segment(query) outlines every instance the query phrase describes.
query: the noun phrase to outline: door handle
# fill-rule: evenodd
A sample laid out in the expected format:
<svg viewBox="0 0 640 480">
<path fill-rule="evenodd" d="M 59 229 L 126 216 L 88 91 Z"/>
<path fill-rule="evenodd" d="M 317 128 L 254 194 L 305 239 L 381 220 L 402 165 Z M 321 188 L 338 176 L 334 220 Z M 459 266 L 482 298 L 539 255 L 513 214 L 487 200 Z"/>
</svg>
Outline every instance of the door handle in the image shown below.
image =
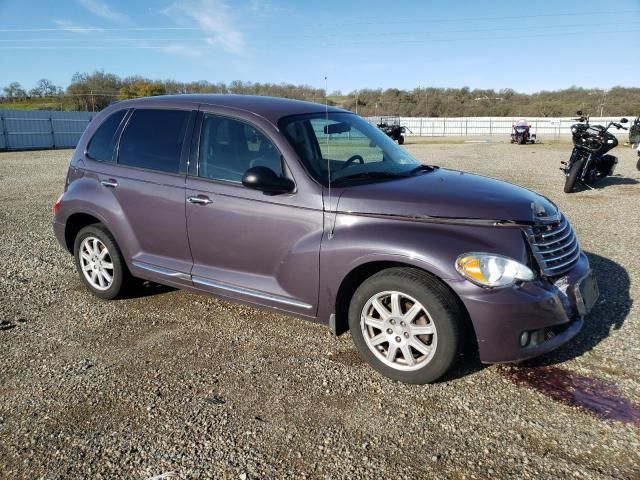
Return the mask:
<svg viewBox="0 0 640 480">
<path fill-rule="evenodd" d="M 207 205 L 212 203 L 211 199 L 203 195 L 199 195 L 197 196 L 191 196 L 187 198 L 187 202 L 194 204 Z"/>
<path fill-rule="evenodd" d="M 115 188 L 119 185 L 118 184 L 117 180 L 113 179 L 110 179 L 106 180 L 101 180 L 100 182 L 103 186 L 111 188 Z"/>
</svg>

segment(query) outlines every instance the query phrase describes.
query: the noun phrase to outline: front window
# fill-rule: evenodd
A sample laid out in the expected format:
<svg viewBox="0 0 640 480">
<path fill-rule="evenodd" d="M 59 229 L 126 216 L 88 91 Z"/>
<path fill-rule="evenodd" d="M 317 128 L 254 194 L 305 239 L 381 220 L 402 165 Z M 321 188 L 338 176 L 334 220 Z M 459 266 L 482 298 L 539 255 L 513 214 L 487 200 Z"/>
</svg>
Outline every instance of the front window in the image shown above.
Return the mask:
<svg viewBox="0 0 640 480">
<path fill-rule="evenodd" d="M 284 117 L 280 122 L 280 127 L 309 172 L 317 181 L 326 186 L 330 175 L 331 184 L 343 186 L 396 178 L 409 175 L 421 169 L 421 164 L 403 149 L 395 144 L 389 137 L 357 115 L 331 112 Z"/>
<path fill-rule="evenodd" d="M 210 179 L 241 183 L 243 176 L 248 169 L 258 166 L 268 167 L 279 176 L 283 176 L 284 172 L 280 153 L 270 140 L 258 130 L 247 123 L 220 116 L 205 114 L 200 138 L 199 157 L 199 176 Z"/>
</svg>

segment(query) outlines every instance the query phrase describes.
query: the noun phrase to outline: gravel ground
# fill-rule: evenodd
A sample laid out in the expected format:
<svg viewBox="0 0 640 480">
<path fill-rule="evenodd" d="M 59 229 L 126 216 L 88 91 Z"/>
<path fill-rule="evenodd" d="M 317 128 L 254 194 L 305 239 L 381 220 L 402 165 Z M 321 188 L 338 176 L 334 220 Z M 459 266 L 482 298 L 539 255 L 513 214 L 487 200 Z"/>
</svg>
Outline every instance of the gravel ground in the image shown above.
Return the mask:
<svg viewBox="0 0 640 480">
<path fill-rule="evenodd" d="M 600 184 L 598 189 L 563 195 L 559 160 L 568 158 L 569 145 L 450 144 L 410 143 L 405 147 L 426 162 L 473 171 L 533 188 L 557 202 L 572 222 L 598 274 L 602 296 L 581 334 L 566 347 L 537 361 L 515 367 L 479 365 L 472 355 L 466 355 L 448 379 L 432 386 L 412 386 L 395 383 L 376 374 L 359 360 L 348 334 L 335 339 L 326 327 L 189 293 L 151 286 L 129 299 L 107 302 L 94 298 L 81 285 L 70 257 L 56 243 L 50 227 L 51 208 L 63 184 L 70 151 L 0 153 L 0 478 L 147 478 L 155 476 L 194 478 L 640 478 L 640 307 L 640 274 L 639 235 L 640 177 L 632 150 L 620 146 L 618 174 Z"/>
</svg>

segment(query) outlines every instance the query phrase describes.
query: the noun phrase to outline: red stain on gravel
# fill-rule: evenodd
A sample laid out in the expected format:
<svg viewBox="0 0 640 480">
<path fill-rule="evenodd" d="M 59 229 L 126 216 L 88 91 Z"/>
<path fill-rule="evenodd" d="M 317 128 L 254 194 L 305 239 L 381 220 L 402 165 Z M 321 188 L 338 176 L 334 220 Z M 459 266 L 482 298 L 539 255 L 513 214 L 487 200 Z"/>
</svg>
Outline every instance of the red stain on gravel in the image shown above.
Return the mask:
<svg viewBox="0 0 640 480">
<path fill-rule="evenodd" d="M 533 367 L 529 368 L 512 366 L 499 366 L 499 372 L 510 381 L 517 385 L 529 387 L 563 404 L 580 408 L 600 419 L 607 420 L 614 420 L 631 424 L 640 428 L 640 407 L 622 396 L 616 386 L 608 382 L 594 379 L 554 366 Z"/>
</svg>

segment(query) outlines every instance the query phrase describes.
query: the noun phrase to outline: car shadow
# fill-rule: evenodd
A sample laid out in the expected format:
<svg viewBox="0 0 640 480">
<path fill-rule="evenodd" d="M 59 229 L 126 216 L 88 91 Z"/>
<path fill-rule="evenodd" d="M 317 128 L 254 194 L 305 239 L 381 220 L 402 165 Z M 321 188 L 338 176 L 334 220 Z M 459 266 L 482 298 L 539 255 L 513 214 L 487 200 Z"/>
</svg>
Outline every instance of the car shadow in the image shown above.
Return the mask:
<svg viewBox="0 0 640 480">
<path fill-rule="evenodd" d="M 121 297 L 122 300 L 141 298 L 164 294 L 177 290 L 176 288 L 160 284 L 144 280 L 146 281 L 136 281 L 132 287 Z"/>
<path fill-rule="evenodd" d="M 620 330 L 631 310 L 633 302 L 630 296 L 630 278 L 625 268 L 612 260 L 590 252 L 585 252 L 596 275 L 600 292 L 600 297 L 593 310 L 586 316 L 584 325 L 580 333 L 568 343 L 549 353 L 522 363 L 521 365 L 527 367 L 556 365 L 582 355 L 590 351 L 611 334 L 611 330 Z"/>
</svg>

